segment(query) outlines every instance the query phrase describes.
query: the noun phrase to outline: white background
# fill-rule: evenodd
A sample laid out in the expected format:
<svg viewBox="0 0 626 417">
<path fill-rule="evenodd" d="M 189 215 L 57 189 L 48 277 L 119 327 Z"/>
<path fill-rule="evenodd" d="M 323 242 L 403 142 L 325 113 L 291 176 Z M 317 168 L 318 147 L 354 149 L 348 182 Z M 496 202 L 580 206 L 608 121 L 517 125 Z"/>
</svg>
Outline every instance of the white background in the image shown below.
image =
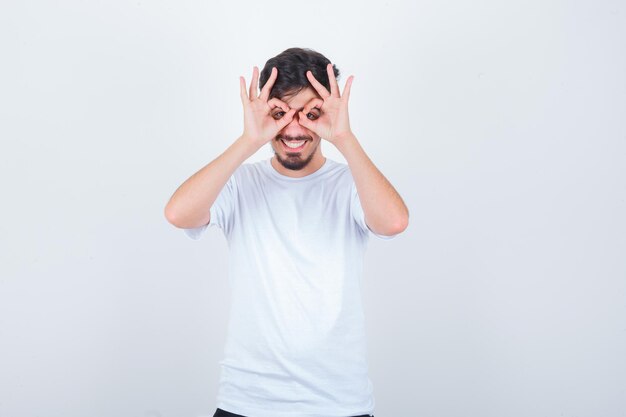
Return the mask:
<svg viewBox="0 0 626 417">
<path fill-rule="evenodd" d="M 291 46 L 313 48 L 328 57 L 341 70 L 340 89 L 349 75 L 355 75 L 349 104 L 352 129 L 371 159 L 402 195 L 410 211 L 410 227 L 393 242 L 370 239 L 364 280 L 371 377 L 374 384 L 377 417 L 626 416 L 626 7 L 621 1 L 436 1 L 334 2 L 116 1 L 4 1 L 0 7 L 0 176 L 2 195 L 0 233 L 0 417 L 212 417 L 230 300 L 227 278 L 227 243 L 217 228 L 196 242 L 167 222 L 162 209 L 181 182 L 222 153 L 243 131 L 239 76 L 250 82 L 251 70 Z M 323 142 L 324 155 L 344 162 L 331 143 Z M 271 157 L 269 145 L 249 160 Z"/>
</svg>

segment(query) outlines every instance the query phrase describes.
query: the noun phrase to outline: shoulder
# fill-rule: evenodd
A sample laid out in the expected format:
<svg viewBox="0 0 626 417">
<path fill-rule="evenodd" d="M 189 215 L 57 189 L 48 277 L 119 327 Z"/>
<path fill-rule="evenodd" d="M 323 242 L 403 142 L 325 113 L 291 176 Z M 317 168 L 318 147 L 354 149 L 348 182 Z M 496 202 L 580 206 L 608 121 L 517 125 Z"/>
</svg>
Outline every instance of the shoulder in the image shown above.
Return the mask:
<svg viewBox="0 0 626 417">
<path fill-rule="evenodd" d="M 348 165 L 345 163 L 333 160 L 327 157 L 327 162 L 329 165 L 327 170 L 326 170 L 329 175 L 338 175 L 344 177 L 351 177 L 351 173 Z"/>
<path fill-rule="evenodd" d="M 243 183 L 256 178 L 262 177 L 265 173 L 266 166 L 265 168 L 266 161 L 262 160 L 260 161 L 252 162 L 248 162 L 244 163 L 237 167 L 233 173 L 232 177 L 236 182 Z"/>
<path fill-rule="evenodd" d="M 329 160 L 331 164 L 328 170 L 328 176 L 332 178 L 336 182 L 345 186 L 350 187 L 354 182 L 353 176 L 349 167 L 346 163 L 330 160 Z"/>
</svg>

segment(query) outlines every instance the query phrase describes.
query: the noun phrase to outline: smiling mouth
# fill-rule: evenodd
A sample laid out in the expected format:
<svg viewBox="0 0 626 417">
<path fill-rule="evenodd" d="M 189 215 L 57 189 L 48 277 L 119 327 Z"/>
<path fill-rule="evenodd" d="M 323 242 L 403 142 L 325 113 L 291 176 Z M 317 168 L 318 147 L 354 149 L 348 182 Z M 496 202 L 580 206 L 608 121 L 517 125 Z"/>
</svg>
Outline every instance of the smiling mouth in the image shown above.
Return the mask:
<svg viewBox="0 0 626 417">
<path fill-rule="evenodd" d="M 289 152 L 298 152 L 302 150 L 306 146 L 307 140 L 293 141 L 285 141 L 281 139 L 282 145 L 283 143 L 283 148 Z M 288 143 L 292 146 L 287 145 Z"/>
</svg>

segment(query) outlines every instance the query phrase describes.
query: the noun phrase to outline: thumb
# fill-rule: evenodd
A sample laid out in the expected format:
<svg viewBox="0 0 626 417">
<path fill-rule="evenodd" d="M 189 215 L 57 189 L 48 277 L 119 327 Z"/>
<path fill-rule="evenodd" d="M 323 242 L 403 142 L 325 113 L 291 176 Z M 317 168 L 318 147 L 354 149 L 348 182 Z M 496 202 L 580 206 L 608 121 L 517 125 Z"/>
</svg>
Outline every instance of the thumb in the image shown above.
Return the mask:
<svg viewBox="0 0 626 417">
<path fill-rule="evenodd" d="M 282 130 L 285 126 L 291 122 L 296 111 L 295 109 L 290 109 L 278 122 L 279 130 Z"/>
<path fill-rule="evenodd" d="M 308 119 L 305 114 L 304 111 L 300 111 L 299 114 L 299 124 L 308 129 L 314 131 L 315 123 Z"/>
</svg>

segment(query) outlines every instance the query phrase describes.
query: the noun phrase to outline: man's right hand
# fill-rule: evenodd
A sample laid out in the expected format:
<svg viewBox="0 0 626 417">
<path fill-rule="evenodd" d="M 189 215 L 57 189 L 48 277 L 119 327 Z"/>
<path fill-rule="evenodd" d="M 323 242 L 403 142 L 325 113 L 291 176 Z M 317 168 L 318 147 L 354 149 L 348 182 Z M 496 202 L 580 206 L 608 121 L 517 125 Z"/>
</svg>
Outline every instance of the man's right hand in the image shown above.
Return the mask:
<svg viewBox="0 0 626 417">
<path fill-rule="evenodd" d="M 285 126 L 291 122 L 295 113 L 295 109 L 290 109 L 288 105 L 277 98 L 268 99 L 272 87 L 277 77 L 278 68 L 273 67 L 271 74 L 258 97 L 257 93 L 259 73 L 258 68 L 254 65 L 252 79 L 248 96 L 246 89 L 246 85 L 244 77 L 240 76 L 240 94 L 244 110 L 244 132 L 242 136 L 249 140 L 259 148 L 274 138 Z M 273 113 L 277 113 L 281 110 L 274 110 L 278 107 L 285 112 L 284 116 L 277 119 L 273 117 Z"/>
</svg>

